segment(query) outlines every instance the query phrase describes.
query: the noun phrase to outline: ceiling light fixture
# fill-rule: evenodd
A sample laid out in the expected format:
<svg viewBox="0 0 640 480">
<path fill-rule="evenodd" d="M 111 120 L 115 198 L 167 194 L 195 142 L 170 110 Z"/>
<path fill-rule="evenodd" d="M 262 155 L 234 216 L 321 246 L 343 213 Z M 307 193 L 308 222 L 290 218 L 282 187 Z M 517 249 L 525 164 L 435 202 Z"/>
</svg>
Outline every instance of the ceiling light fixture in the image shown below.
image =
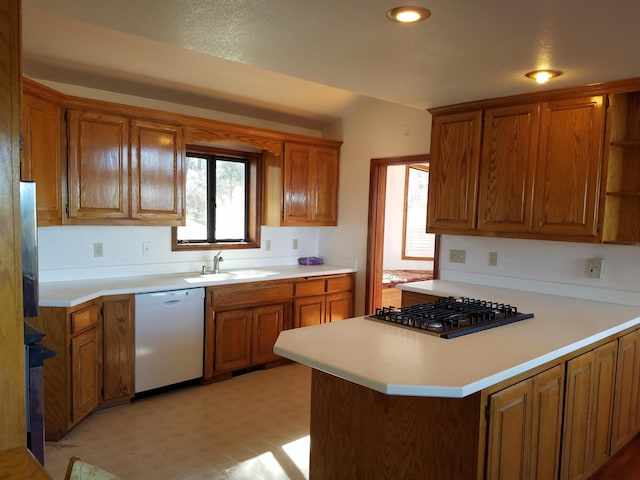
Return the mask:
<svg viewBox="0 0 640 480">
<path fill-rule="evenodd" d="M 556 70 L 542 69 L 544 70 L 536 70 L 526 73 L 525 76 L 529 78 L 534 79 L 537 83 L 542 84 L 546 83 L 549 79 L 554 78 L 562 74 L 563 72 Z"/>
<path fill-rule="evenodd" d="M 420 22 L 427 19 L 432 15 L 429 9 L 423 7 L 409 6 L 402 6 L 400 7 L 396 7 L 387 11 L 386 16 L 388 19 L 394 22 L 407 24 Z"/>
</svg>

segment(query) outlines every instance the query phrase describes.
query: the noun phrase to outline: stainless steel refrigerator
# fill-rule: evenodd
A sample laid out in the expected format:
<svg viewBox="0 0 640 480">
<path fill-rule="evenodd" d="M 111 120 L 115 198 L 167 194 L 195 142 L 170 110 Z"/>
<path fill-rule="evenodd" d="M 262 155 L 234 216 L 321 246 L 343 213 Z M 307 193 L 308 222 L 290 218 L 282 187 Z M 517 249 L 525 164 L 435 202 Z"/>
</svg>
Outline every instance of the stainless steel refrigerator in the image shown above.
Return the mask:
<svg viewBox="0 0 640 480">
<path fill-rule="evenodd" d="M 56 354 L 40 343 L 45 334 L 32 326 L 27 320 L 38 316 L 39 289 L 38 276 L 37 231 L 36 188 L 34 182 L 20 182 L 21 228 L 21 248 L 22 252 L 24 324 L 25 380 L 27 446 L 44 467 L 44 409 L 43 364 L 46 359 Z"/>
</svg>

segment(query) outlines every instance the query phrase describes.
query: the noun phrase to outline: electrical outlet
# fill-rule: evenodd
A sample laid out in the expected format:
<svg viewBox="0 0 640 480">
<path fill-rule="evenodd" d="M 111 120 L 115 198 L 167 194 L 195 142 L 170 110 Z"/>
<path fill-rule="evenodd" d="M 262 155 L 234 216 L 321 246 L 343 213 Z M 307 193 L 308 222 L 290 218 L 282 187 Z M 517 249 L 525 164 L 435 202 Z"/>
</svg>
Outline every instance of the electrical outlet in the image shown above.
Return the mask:
<svg viewBox="0 0 640 480">
<path fill-rule="evenodd" d="M 266 251 L 270 251 L 271 249 L 271 240 L 266 240 L 265 243 L 265 249 Z"/>
<path fill-rule="evenodd" d="M 489 252 L 488 265 L 491 266 L 497 266 L 498 260 L 498 253 L 496 252 Z"/>
<path fill-rule="evenodd" d="M 150 255 L 152 250 L 152 246 L 151 242 L 143 242 L 143 246 L 142 251 L 143 251 L 143 255 L 146 256 Z"/>
<path fill-rule="evenodd" d="M 293 239 L 292 246 L 293 249 L 296 250 L 298 249 L 298 239 Z"/>
<path fill-rule="evenodd" d="M 449 253 L 449 261 L 452 263 L 465 263 L 466 259 L 466 250 L 450 250 Z"/>
<path fill-rule="evenodd" d="M 593 258 L 586 261 L 586 277 L 591 278 L 597 279 L 601 278 L 603 266 L 603 262 L 604 262 L 602 258 Z"/>
<path fill-rule="evenodd" d="M 94 243 L 93 245 L 94 257 L 103 257 L 103 244 L 101 243 Z"/>
</svg>

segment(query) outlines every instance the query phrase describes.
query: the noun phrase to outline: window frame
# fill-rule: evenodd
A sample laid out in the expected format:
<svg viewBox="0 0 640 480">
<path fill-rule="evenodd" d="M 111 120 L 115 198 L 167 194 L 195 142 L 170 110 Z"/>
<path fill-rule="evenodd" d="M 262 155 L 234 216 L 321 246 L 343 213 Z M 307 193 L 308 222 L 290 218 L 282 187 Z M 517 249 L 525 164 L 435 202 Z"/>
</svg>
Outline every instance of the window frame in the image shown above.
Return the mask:
<svg viewBox="0 0 640 480">
<path fill-rule="evenodd" d="M 434 256 L 428 257 L 406 256 L 407 236 L 407 223 L 409 184 L 410 169 L 414 169 L 424 171 L 429 173 L 429 164 L 407 164 L 405 168 L 404 202 L 403 211 L 402 245 L 402 249 L 401 260 L 415 260 L 434 261 L 436 253 L 436 238 L 434 235 Z M 427 210 L 429 206 L 427 200 Z"/>
<path fill-rule="evenodd" d="M 247 235 L 246 241 L 204 242 L 179 242 L 177 235 L 178 227 L 174 226 L 171 230 L 172 251 L 215 250 L 245 249 L 260 248 L 260 237 L 262 190 L 262 154 L 258 153 L 227 149 L 209 146 L 187 145 L 185 149 L 184 161 L 186 165 L 187 153 L 199 154 L 211 156 L 220 156 L 247 160 L 247 177 L 248 199 L 246 207 L 247 211 L 246 223 Z M 185 174 L 185 189 L 187 188 Z"/>
</svg>

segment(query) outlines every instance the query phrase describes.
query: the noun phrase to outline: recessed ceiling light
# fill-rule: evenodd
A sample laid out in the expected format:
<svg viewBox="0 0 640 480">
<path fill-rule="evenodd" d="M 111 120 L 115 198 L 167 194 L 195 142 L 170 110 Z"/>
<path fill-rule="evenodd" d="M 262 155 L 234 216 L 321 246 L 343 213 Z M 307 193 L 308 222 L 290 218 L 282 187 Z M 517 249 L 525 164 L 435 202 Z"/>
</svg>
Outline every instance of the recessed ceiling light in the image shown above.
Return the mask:
<svg viewBox="0 0 640 480">
<path fill-rule="evenodd" d="M 544 70 L 536 70 L 526 73 L 525 76 L 529 78 L 534 79 L 537 83 L 542 84 L 546 83 L 549 79 L 554 78 L 562 74 L 563 72 L 556 70 L 542 69 Z"/>
<path fill-rule="evenodd" d="M 397 23 L 416 23 L 428 19 L 431 15 L 430 10 L 426 8 L 413 6 L 402 6 L 391 9 L 386 13 L 386 17 L 390 20 Z"/>
</svg>

